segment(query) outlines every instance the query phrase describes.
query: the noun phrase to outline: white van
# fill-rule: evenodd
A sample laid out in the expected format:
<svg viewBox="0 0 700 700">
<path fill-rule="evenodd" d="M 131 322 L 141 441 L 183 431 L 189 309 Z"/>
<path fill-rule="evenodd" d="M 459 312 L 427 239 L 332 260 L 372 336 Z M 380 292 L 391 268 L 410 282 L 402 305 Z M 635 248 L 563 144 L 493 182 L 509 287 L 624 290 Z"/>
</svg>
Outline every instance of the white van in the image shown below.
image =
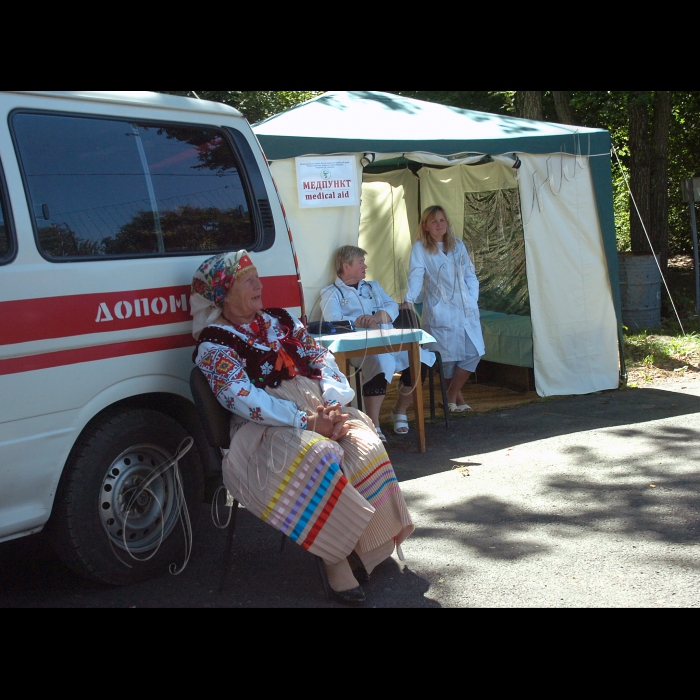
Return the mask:
<svg viewBox="0 0 700 700">
<path fill-rule="evenodd" d="M 204 259 L 220 251 L 251 250 L 263 280 L 265 306 L 282 306 L 299 315 L 303 305 L 291 239 L 267 163 L 251 128 L 239 112 L 223 104 L 143 92 L 17 92 L 0 92 L 0 542 L 35 533 L 46 527 L 60 557 L 73 569 L 96 580 L 121 585 L 162 572 L 184 555 L 174 470 L 165 470 L 130 504 L 141 483 L 191 435 L 195 444 L 179 463 L 190 515 L 198 514 L 204 496 L 220 478 L 220 459 L 207 445 L 193 405 L 189 385 L 193 346 L 188 301 L 192 275 Z"/>
</svg>

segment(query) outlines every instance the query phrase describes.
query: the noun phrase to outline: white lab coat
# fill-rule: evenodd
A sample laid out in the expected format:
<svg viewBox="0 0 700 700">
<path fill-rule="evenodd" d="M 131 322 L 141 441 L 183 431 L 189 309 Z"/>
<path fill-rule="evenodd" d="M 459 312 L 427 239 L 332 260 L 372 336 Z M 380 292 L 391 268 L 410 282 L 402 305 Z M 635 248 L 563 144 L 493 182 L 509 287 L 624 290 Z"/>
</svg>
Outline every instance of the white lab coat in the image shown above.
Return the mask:
<svg viewBox="0 0 700 700">
<path fill-rule="evenodd" d="M 425 331 L 435 337 L 437 342 L 429 347 L 440 352 L 445 363 L 464 360 L 468 355 L 465 342 L 468 337 L 482 357 L 485 351 L 478 306 L 479 284 L 472 262 L 463 242 L 458 239 L 455 249 L 446 255 L 442 250 L 432 255 L 419 240 L 412 247 L 408 278 L 408 290 L 405 300 L 411 304 L 415 303 L 422 297 L 422 326 Z"/>
<path fill-rule="evenodd" d="M 346 284 L 337 276 L 335 282 L 321 290 L 321 311 L 325 321 L 354 321 L 360 316 L 373 314 L 380 310 L 385 311 L 394 322 L 399 312 L 398 303 L 385 292 L 377 281 L 360 280 L 357 290 Z M 351 365 L 362 368 L 362 380 L 365 384 L 382 371 L 390 384 L 395 373 L 400 372 L 410 365 L 407 351 L 388 353 L 351 359 Z M 421 361 L 431 367 L 435 361 L 434 353 L 421 349 Z M 380 327 L 391 328 L 393 324 L 381 324 Z"/>
</svg>

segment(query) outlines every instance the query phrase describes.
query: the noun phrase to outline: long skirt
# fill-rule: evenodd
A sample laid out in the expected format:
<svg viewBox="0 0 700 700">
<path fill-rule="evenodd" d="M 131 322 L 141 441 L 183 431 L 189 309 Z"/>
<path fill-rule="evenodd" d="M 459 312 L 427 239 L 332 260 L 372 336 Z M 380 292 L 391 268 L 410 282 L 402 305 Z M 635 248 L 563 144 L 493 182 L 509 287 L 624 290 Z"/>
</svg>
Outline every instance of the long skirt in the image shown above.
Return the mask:
<svg viewBox="0 0 700 700">
<path fill-rule="evenodd" d="M 223 477 L 226 488 L 249 511 L 289 537 L 304 548 L 331 563 L 339 562 L 354 550 L 359 554 L 368 554 L 362 559 L 371 561 L 373 552 L 387 556 L 413 532 L 414 527 L 390 460 L 369 418 L 364 413 L 346 406 L 343 411 L 350 414 L 348 434 L 336 442 L 310 430 L 268 426 L 250 421 L 235 429 L 229 450 L 223 462 Z M 313 411 L 323 403 L 319 382 L 298 376 L 266 391 L 271 395 L 295 402 L 299 408 Z"/>
</svg>

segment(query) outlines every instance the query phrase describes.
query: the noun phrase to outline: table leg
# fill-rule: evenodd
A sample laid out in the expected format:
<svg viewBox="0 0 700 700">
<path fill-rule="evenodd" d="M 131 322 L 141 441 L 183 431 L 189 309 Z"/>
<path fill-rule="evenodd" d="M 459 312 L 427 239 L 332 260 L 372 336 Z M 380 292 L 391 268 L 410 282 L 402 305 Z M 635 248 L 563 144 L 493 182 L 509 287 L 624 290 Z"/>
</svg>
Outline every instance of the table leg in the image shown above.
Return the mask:
<svg viewBox="0 0 700 700">
<path fill-rule="evenodd" d="M 341 373 L 342 373 L 350 380 L 349 372 L 350 364 L 350 359 L 345 353 L 341 352 L 337 352 L 333 355 Z"/>
<path fill-rule="evenodd" d="M 423 396 L 421 380 L 421 372 L 420 349 L 419 343 L 415 342 L 409 344 L 409 365 L 414 387 L 413 394 L 413 405 L 416 423 L 416 430 L 418 441 L 418 448 L 420 453 L 426 452 L 426 444 L 424 418 Z"/>
<path fill-rule="evenodd" d="M 350 363 L 351 358 L 347 353 L 341 352 L 336 352 L 334 355 L 337 365 L 341 373 L 345 375 L 351 385 L 354 389 L 354 373 L 356 370 Z M 355 398 L 348 405 L 358 408 L 357 398 Z"/>
</svg>

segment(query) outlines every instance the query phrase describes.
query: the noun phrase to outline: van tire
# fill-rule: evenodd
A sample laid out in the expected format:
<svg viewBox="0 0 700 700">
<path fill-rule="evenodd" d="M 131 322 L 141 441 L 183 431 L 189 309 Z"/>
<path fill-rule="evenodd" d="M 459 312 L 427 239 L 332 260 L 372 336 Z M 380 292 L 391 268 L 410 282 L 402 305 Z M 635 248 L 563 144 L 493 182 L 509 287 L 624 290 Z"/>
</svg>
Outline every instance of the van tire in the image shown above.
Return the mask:
<svg viewBox="0 0 700 700">
<path fill-rule="evenodd" d="M 178 571 L 185 562 L 187 552 L 185 532 L 176 499 L 177 487 L 174 468 L 167 469 L 142 491 L 138 488 L 155 468 L 177 453 L 187 441 L 188 434 L 179 422 L 156 409 L 122 409 L 108 415 L 84 432 L 72 452 L 61 479 L 52 514 L 47 529 L 54 548 L 60 559 L 76 573 L 97 581 L 113 585 L 125 585 L 166 573 L 172 565 Z M 203 471 L 195 445 L 177 462 L 189 517 L 193 528 L 201 510 L 203 490 Z M 140 561 L 133 559 L 124 543 L 125 536 L 131 553 Z"/>
</svg>

